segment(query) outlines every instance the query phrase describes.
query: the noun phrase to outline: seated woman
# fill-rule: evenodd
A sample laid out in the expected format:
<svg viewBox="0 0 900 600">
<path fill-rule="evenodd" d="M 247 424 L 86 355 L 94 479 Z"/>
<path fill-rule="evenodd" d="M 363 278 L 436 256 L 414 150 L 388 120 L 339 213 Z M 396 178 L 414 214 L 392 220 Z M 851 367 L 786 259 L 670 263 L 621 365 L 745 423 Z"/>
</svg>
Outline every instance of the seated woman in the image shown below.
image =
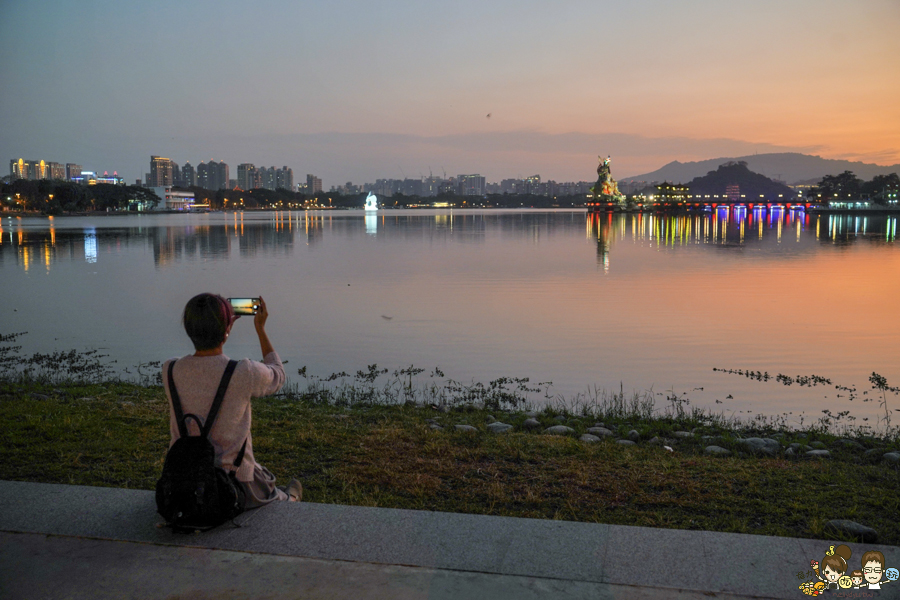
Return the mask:
<svg viewBox="0 0 900 600">
<path fill-rule="evenodd" d="M 215 449 L 217 466 L 236 471 L 236 478 L 244 492 L 244 509 L 255 508 L 277 500 L 299 501 L 302 496 L 302 485 L 294 478 L 284 490 L 275 487 L 275 475 L 255 461 L 251 433 L 251 398 L 275 394 L 286 381 L 283 366 L 265 331 L 268 314 L 265 302 L 260 297 L 260 307 L 253 320 L 260 344 L 263 362 L 245 359 L 238 362 L 225 395 L 223 403 L 208 438 Z M 183 325 L 196 350 L 195 354 L 165 361 L 162 369 L 164 386 L 170 404 L 170 448 L 179 437 L 179 431 L 171 401 L 168 378 L 169 364 L 174 360 L 173 377 L 185 414 L 196 414 L 206 419 L 229 359 L 223 352 L 223 347 L 237 318 L 230 303 L 219 295 L 204 293 L 191 298 L 184 309 Z M 199 429 L 195 421 L 188 419 L 189 435 L 199 435 Z M 246 446 L 240 466 L 235 469 L 234 464 L 246 440 Z"/>
</svg>

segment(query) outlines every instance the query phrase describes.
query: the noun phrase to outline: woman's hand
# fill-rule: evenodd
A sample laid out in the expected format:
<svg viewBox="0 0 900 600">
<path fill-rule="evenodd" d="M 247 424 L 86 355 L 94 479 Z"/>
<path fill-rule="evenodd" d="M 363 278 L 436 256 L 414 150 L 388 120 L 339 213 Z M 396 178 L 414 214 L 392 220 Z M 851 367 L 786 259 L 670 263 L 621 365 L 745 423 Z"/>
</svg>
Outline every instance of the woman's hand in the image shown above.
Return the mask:
<svg viewBox="0 0 900 600">
<path fill-rule="evenodd" d="M 260 295 L 259 300 L 259 308 L 254 318 L 254 325 L 258 332 L 259 331 L 264 330 L 265 324 L 267 320 L 268 316 L 267 308 L 264 300 Z"/>
</svg>

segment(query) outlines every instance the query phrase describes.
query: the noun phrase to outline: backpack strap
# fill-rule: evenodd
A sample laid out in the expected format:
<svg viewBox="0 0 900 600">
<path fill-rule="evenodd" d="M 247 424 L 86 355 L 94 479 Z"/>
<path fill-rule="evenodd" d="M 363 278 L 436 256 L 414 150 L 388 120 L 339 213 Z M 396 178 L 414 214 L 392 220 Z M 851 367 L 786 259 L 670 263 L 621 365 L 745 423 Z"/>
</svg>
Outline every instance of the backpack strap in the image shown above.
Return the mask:
<svg viewBox="0 0 900 600">
<path fill-rule="evenodd" d="M 206 419 L 204 426 L 201 432 L 201 437 L 208 437 L 224 399 L 225 394 L 231 378 L 237 365 L 237 360 L 230 360 L 224 372 L 214 400 Z"/>
<path fill-rule="evenodd" d="M 168 373 L 168 378 L 169 390 L 173 408 L 175 413 L 176 421 L 179 431 L 180 437 L 188 437 L 189 434 L 186 426 L 184 414 L 173 376 L 173 368 L 176 360 L 169 362 Z M 196 419 L 195 415 L 189 415 Z"/>
<path fill-rule="evenodd" d="M 215 398 L 205 422 L 201 435 L 207 438 L 223 402 L 225 393 L 237 364 L 237 360 L 230 360 L 223 375 Z M 245 453 L 247 442 L 246 438 L 233 464 L 235 468 L 240 467 Z"/>
</svg>

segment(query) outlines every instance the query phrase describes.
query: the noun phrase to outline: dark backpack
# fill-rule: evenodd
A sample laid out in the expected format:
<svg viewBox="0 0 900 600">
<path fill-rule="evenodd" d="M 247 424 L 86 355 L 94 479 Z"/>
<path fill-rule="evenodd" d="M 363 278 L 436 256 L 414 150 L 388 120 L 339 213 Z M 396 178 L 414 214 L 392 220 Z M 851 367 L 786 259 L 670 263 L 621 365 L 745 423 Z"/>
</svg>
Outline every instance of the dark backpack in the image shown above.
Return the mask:
<svg viewBox="0 0 900 600">
<path fill-rule="evenodd" d="M 169 388 L 180 436 L 168 451 L 161 476 L 156 485 L 156 501 L 159 514 L 165 518 L 168 525 L 176 532 L 188 532 L 211 529 L 242 513 L 244 500 L 243 490 L 236 480 L 235 473 L 215 466 L 215 450 L 208 437 L 222 403 L 237 361 L 231 360 L 227 366 L 204 424 L 195 414 L 184 414 L 172 374 L 175 360 L 171 362 L 168 369 Z M 200 436 L 189 436 L 187 421 L 190 417 L 202 428 Z M 234 463 L 235 467 L 240 467 L 246 447 L 246 439 Z"/>
</svg>

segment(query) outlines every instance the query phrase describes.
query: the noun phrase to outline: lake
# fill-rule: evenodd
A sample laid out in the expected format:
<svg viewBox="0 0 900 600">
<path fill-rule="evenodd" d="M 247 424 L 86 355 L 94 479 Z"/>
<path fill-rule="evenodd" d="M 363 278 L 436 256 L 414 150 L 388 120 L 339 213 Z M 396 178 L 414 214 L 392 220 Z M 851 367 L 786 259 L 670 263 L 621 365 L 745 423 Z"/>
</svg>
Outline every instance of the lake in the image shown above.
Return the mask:
<svg viewBox="0 0 900 600">
<path fill-rule="evenodd" d="M 423 210 L 262 212 L 68 217 L 3 217 L 0 223 L 0 333 L 29 332 L 21 339 L 25 352 L 100 348 L 121 366 L 186 354 L 192 349 L 179 321 L 186 300 L 205 290 L 235 297 L 262 295 L 270 308 L 269 333 L 295 381 L 300 366 L 319 376 L 368 366 L 441 368 L 453 380 L 486 382 L 504 376 L 554 382 L 549 392 L 571 397 L 590 389 L 686 393 L 692 404 L 741 417 L 759 414 L 805 413 L 806 423 L 830 409 L 872 419 L 880 410 L 875 402 L 862 403 L 873 370 L 900 386 L 900 245 L 896 242 L 897 216 L 817 215 L 781 210 L 719 210 L 687 215 L 632 214 L 596 215 L 564 210 Z M 833 386 L 789 386 L 718 372 L 716 368 L 828 377 L 836 384 L 859 389 L 855 401 Z M 225 351 L 233 357 L 260 357 L 251 321 L 237 322 Z"/>
</svg>

